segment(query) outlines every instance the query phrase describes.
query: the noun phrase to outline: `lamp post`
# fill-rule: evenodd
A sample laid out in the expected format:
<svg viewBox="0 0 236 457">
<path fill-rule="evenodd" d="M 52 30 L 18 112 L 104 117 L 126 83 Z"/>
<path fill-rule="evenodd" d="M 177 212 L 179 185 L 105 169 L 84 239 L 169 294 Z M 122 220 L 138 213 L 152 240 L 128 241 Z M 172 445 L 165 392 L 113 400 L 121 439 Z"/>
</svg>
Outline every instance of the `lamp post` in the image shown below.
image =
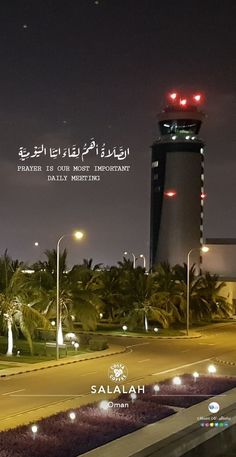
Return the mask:
<svg viewBox="0 0 236 457">
<path fill-rule="evenodd" d="M 42 268 L 40 268 L 39 272 L 39 276 L 40 290 L 41 288 L 42 278 L 41 274 Z M 35 241 L 34 244 L 35 247 L 40 249 L 40 248 L 39 242 L 37 241 Z M 40 263 L 41 254 L 41 250 L 40 250 L 39 257 L 39 261 Z"/>
<path fill-rule="evenodd" d="M 145 270 L 146 272 L 146 257 L 142 254 L 141 253 L 139 257 L 142 259 L 143 259 L 143 267 Z"/>
<path fill-rule="evenodd" d="M 73 235 L 69 235 L 65 234 L 60 237 L 57 242 L 57 246 L 56 271 L 56 359 L 59 360 L 59 330 L 61 318 L 60 301 L 60 241 L 67 236 L 74 236 L 76 240 L 81 240 L 84 236 L 83 232 L 79 231 L 76 231 Z"/>
<path fill-rule="evenodd" d="M 186 327 L 186 331 L 187 337 L 189 334 L 189 330 L 190 304 L 190 256 L 192 252 L 196 250 L 196 251 L 200 250 L 201 252 L 206 253 L 209 251 L 209 247 L 205 246 L 200 247 L 202 248 L 193 248 L 188 252 L 187 259 L 187 304 Z"/>
<path fill-rule="evenodd" d="M 129 255 L 129 254 L 132 255 L 133 259 L 133 266 L 135 269 L 136 265 L 136 257 L 134 253 L 133 252 L 129 253 L 126 251 L 124 251 L 124 256 Z"/>
</svg>

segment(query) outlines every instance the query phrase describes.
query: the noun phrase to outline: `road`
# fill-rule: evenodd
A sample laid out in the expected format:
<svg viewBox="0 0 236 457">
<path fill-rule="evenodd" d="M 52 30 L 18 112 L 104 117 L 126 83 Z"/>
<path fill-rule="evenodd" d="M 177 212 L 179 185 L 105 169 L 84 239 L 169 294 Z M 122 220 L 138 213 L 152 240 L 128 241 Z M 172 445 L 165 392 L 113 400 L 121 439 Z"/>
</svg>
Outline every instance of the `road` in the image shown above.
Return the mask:
<svg viewBox="0 0 236 457">
<path fill-rule="evenodd" d="M 171 339 L 147 339 L 111 337 L 109 342 L 126 346 L 127 352 L 115 356 L 111 356 L 43 370 L 0 379 L 0 395 L 1 399 L 0 420 L 0 430 L 31 421 L 58 411 L 94 401 L 100 398 L 91 394 L 91 385 L 101 385 L 113 384 L 108 378 L 108 368 L 115 362 L 120 362 L 126 365 L 128 372 L 127 386 L 140 384 L 151 383 L 179 374 L 190 373 L 196 370 L 200 373 L 206 373 L 207 367 L 211 359 L 233 351 L 236 346 L 236 324 L 227 324 L 227 325 L 204 330 L 201 338 L 185 340 Z M 236 375 L 236 367 L 217 365 L 217 374 L 225 374 Z"/>
</svg>

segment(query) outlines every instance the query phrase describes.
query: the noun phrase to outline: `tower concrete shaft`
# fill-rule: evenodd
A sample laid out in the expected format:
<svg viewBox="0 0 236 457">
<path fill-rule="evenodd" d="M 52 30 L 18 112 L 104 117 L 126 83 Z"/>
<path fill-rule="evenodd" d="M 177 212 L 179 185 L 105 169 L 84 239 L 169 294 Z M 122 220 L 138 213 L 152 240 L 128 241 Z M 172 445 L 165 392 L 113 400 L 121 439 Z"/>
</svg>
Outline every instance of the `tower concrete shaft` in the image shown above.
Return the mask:
<svg viewBox="0 0 236 457">
<path fill-rule="evenodd" d="M 166 107 L 158 116 L 159 126 L 161 135 L 152 147 L 151 196 L 151 226 L 150 255 L 151 267 L 160 262 L 168 262 L 172 265 L 186 263 L 187 255 L 190 249 L 197 248 L 191 259 L 199 264 L 200 251 L 203 241 L 202 235 L 203 229 L 204 178 L 204 144 L 198 136 L 204 115 L 195 105 L 185 106 L 174 104 Z"/>
</svg>

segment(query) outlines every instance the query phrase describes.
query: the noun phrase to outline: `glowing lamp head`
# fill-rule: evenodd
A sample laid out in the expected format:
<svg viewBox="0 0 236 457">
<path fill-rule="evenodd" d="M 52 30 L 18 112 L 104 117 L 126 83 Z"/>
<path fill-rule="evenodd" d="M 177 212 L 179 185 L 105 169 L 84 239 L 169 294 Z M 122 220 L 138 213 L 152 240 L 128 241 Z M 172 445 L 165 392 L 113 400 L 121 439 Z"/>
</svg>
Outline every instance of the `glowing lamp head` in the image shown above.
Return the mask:
<svg viewBox="0 0 236 457">
<path fill-rule="evenodd" d="M 175 385 L 178 386 L 182 384 L 182 381 L 180 377 L 179 376 L 175 376 L 177 377 L 174 377 L 172 382 L 174 386 Z"/>
<path fill-rule="evenodd" d="M 156 393 L 160 391 L 160 388 L 158 384 L 155 384 L 153 387 L 153 389 L 155 392 Z"/>
<path fill-rule="evenodd" d="M 33 434 L 36 434 L 38 430 L 38 426 L 35 424 L 31 426 L 31 430 Z"/>
<path fill-rule="evenodd" d="M 205 253 L 209 252 L 209 247 L 207 246 L 203 246 L 201 249 L 202 252 Z"/>
<path fill-rule="evenodd" d="M 137 399 L 137 394 L 133 392 L 130 394 L 131 401 L 132 400 L 133 401 Z"/>
<path fill-rule="evenodd" d="M 109 402 L 106 400 L 102 400 L 99 404 L 99 408 L 104 411 L 107 411 L 109 408 Z"/>
<path fill-rule="evenodd" d="M 199 377 L 200 375 L 199 374 L 196 370 L 193 374 L 194 379 L 200 378 Z"/>
<path fill-rule="evenodd" d="M 81 240 L 84 236 L 83 232 L 81 231 L 75 231 L 74 234 L 74 238 L 77 240 Z"/>
<path fill-rule="evenodd" d="M 181 99 L 180 102 L 181 107 L 182 106 L 186 106 L 187 104 L 187 99 Z"/>
<path fill-rule="evenodd" d="M 205 199 L 206 197 L 206 193 L 201 193 L 201 199 Z"/>
<path fill-rule="evenodd" d="M 73 411 L 69 413 L 69 418 L 72 420 L 70 421 L 74 421 L 76 418 L 76 416 L 75 411 L 74 413 Z"/>
<path fill-rule="evenodd" d="M 212 364 L 208 366 L 208 373 L 211 374 L 215 374 L 217 370 L 216 371 L 216 367 Z"/>
</svg>

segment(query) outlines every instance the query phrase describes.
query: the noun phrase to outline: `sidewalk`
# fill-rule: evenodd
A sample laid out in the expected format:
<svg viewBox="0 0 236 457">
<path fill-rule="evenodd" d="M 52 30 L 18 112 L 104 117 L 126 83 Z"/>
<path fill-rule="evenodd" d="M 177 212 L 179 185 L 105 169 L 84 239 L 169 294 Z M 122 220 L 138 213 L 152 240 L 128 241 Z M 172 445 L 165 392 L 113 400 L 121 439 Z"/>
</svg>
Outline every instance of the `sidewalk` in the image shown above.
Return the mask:
<svg viewBox="0 0 236 457">
<path fill-rule="evenodd" d="M 13 368 L 9 368 L 0 370 L 0 378 L 21 374 L 22 374 L 45 369 L 52 368 L 59 366 L 86 361 L 99 358 L 110 356 L 123 353 L 127 350 L 126 347 L 122 346 L 115 345 L 111 345 L 109 348 L 101 351 L 95 351 L 89 354 L 89 353 L 82 354 L 77 356 L 73 356 L 65 358 L 58 360 L 51 360 L 43 362 L 32 364 L 22 364 L 19 366 Z"/>
</svg>

